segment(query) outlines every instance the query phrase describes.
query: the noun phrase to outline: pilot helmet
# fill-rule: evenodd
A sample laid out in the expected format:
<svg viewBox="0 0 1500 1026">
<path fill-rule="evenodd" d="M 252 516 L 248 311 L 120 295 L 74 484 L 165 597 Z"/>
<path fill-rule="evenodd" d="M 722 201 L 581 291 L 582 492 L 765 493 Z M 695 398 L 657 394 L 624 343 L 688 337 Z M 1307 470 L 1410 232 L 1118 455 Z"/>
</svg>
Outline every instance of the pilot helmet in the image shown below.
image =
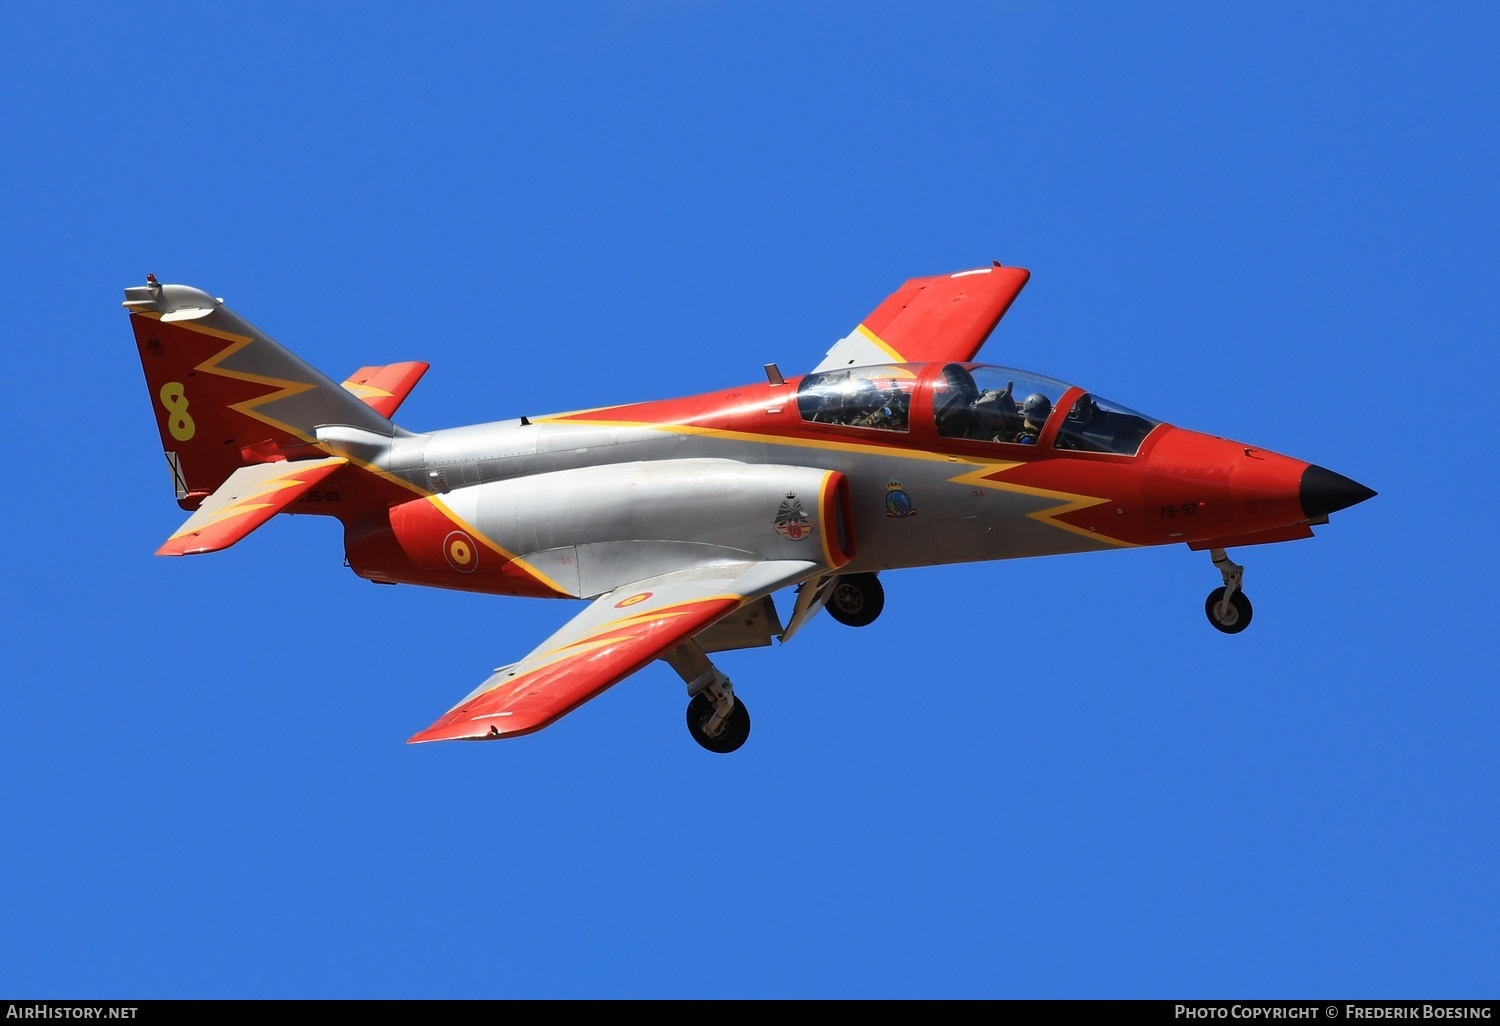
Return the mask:
<svg viewBox="0 0 1500 1026">
<path fill-rule="evenodd" d="M 1051 402 L 1046 396 L 1040 393 L 1032 393 L 1025 400 L 1023 404 L 1023 414 L 1026 421 L 1039 427 L 1045 422 L 1051 411 Z"/>
</svg>

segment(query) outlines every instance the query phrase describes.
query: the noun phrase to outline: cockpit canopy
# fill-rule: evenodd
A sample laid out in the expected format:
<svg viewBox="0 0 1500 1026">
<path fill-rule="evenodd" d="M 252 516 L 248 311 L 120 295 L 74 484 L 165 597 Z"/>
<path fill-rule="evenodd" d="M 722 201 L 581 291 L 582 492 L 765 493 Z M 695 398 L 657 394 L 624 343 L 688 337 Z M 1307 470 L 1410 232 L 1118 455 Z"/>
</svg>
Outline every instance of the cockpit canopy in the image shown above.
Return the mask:
<svg viewBox="0 0 1500 1026">
<path fill-rule="evenodd" d="M 1049 444 L 1056 449 L 1133 456 L 1158 421 L 1059 381 L 1014 369 L 995 366 L 948 364 L 931 381 L 933 421 L 939 436 L 1007 445 Z M 845 369 L 804 377 L 797 396 L 799 414 L 806 421 L 897 432 L 911 431 L 910 413 L 922 366 L 892 364 Z M 1059 413 L 1059 404 L 1069 399 L 1067 410 Z"/>
<path fill-rule="evenodd" d="M 945 437 L 1019 444 L 1035 444 L 1050 420 L 1054 407 L 1070 387 L 1057 381 L 1006 368 L 979 366 L 970 369 L 954 364 L 946 366 L 934 384 L 934 412 L 938 433 Z"/>
<path fill-rule="evenodd" d="M 798 410 L 805 421 L 908 432 L 911 401 L 917 382 L 917 369 L 906 365 L 880 365 L 845 369 L 804 377 L 798 391 Z"/>
</svg>

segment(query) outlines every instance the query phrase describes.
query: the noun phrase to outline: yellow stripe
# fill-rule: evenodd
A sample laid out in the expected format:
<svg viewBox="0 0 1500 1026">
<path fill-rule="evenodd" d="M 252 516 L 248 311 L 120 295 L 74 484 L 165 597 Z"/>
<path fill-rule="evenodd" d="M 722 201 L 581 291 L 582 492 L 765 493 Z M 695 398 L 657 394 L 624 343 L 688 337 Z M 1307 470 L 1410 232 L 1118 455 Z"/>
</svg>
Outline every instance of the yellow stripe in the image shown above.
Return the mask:
<svg viewBox="0 0 1500 1026">
<path fill-rule="evenodd" d="M 228 519 L 278 504 L 273 502 L 257 503 L 253 500 L 290 488 L 307 483 L 300 477 L 302 470 L 293 470 L 261 482 L 257 489 L 244 495 L 213 515 L 206 521 L 190 530 L 180 529 L 169 540 L 188 535 L 197 534 Z"/>
<path fill-rule="evenodd" d="M 862 323 L 856 327 L 856 332 L 863 336 L 867 341 L 885 353 L 892 357 L 892 362 L 899 363 L 908 362 L 905 357 L 876 335 Z"/>
<path fill-rule="evenodd" d="M 273 387 L 279 391 L 233 405 L 229 408 L 286 432 L 306 442 L 317 444 L 316 440 L 293 427 L 256 411 L 256 407 L 313 389 L 315 385 L 307 383 L 286 381 L 222 368 L 217 365 L 255 340 L 255 338 L 208 327 L 194 322 L 171 322 L 184 330 L 232 343 L 194 368 L 219 376 Z M 162 315 L 157 312 L 135 312 L 138 315 L 160 320 Z"/>
<path fill-rule="evenodd" d="M 493 687 L 454 707 L 449 712 L 477 699 L 483 695 L 489 695 L 510 684 L 519 686 L 529 683 L 529 678 L 544 668 L 621 642 L 633 640 L 639 635 L 630 635 L 622 638 L 608 636 L 630 626 L 639 626 L 646 621 L 662 618 L 666 606 L 661 606 L 655 615 L 636 616 L 611 621 L 576 640 L 524 660 L 517 666 L 522 668 L 516 677 L 501 681 Z M 725 599 L 742 601 L 742 595 L 721 594 L 698 599 L 691 599 L 670 604 L 696 606 L 705 602 L 715 602 Z M 671 618 L 688 615 L 694 610 L 686 609 L 665 614 Z"/>
<path fill-rule="evenodd" d="M 653 611 L 640 613 L 608 621 L 574 642 L 568 642 L 542 655 L 551 655 L 615 632 L 640 626 L 656 620 L 677 618 L 691 613 L 701 604 L 728 600 L 742 603 L 744 595 L 723 593 L 704 597 L 676 600 L 659 605 Z M 672 610 L 671 606 L 690 606 L 691 608 Z"/>
<path fill-rule="evenodd" d="M 674 434 L 685 434 L 739 441 L 886 456 L 907 459 L 942 462 L 959 462 L 974 469 L 948 479 L 950 482 L 1061 500 L 1061 505 L 1027 515 L 1059 529 L 1118 547 L 1140 547 L 1136 544 L 1053 519 L 1057 515 L 1109 502 L 1109 499 L 1053 491 L 992 480 L 987 476 L 1023 465 L 1022 461 L 979 457 L 872 444 L 847 443 L 677 424 L 661 424 L 630 420 L 607 421 L 602 420 L 574 421 L 567 419 L 577 414 L 561 414 L 550 417 L 534 417 L 533 423 L 573 424 L 582 427 L 594 426 L 636 428 Z"/>
<path fill-rule="evenodd" d="M 503 547 L 455 512 L 436 494 L 429 494 L 425 497 L 444 516 L 487 546 L 506 561 L 514 563 L 545 586 L 562 595 L 573 595 L 570 591 L 562 587 L 549 576 L 538 570 L 528 562 Z"/>
<path fill-rule="evenodd" d="M 276 391 L 229 406 L 230 409 L 279 429 L 305 442 L 317 444 L 315 438 L 296 428 L 258 411 L 258 407 L 315 389 L 316 384 L 284 380 L 251 373 L 233 370 L 219 365 L 254 342 L 254 338 L 183 322 L 184 330 L 232 342 L 194 369 L 219 376 L 274 388 Z"/>
<path fill-rule="evenodd" d="M 864 454 L 871 454 L 931 461 L 945 461 L 956 458 L 971 464 L 985 461 L 970 457 L 952 457 L 945 453 L 868 443 L 838 442 L 753 432 L 737 431 L 684 424 L 663 424 L 651 422 L 623 420 L 600 420 L 574 421 L 567 419 L 577 414 L 561 414 L 548 417 L 532 417 L 532 423 L 545 423 L 587 427 L 615 427 L 636 428 L 674 434 L 684 434 L 760 443 Z M 873 432 L 878 435 L 889 432 Z"/>
<path fill-rule="evenodd" d="M 1092 540 L 1120 547 L 1139 547 L 1137 544 L 1083 528 L 1055 519 L 1061 515 L 1108 503 L 1111 499 L 1050 490 L 992 479 L 986 475 L 1008 472 L 1023 463 L 1013 461 L 996 468 L 982 468 L 948 479 L 952 483 L 980 486 L 991 489 L 1058 501 L 1058 505 L 1026 514 L 1031 518 L 1048 525 Z"/>
<path fill-rule="evenodd" d="M 412 493 L 418 497 L 430 497 L 434 494 L 423 487 L 352 454 L 339 451 L 330 445 L 308 437 L 290 426 L 282 424 L 269 417 L 246 410 L 241 411 L 263 422 L 277 427 L 304 440 L 329 455 L 343 459 L 364 471 Z M 238 349 L 254 338 L 194 324 L 190 329 L 198 333 L 241 344 Z M 160 320 L 161 313 L 153 311 L 132 311 L 131 315 Z M 238 376 L 231 371 L 210 369 L 209 372 L 224 376 Z M 226 350 L 211 358 L 210 363 L 226 356 Z M 264 384 L 287 384 L 264 378 Z M 258 404 L 272 397 L 266 399 L 250 401 Z M 308 385 L 301 390 L 306 390 L 316 386 Z M 181 326 L 188 329 L 190 325 L 185 322 Z M 245 380 L 256 380 L 252 377 Z"/>
<path fill-rule="evenodd" d="M 340 386 L 362 400 L 374 397 L 393 397 L 394 393 L 368 385 L 345 380 Z"/>
<path fill-rule="evenodd" d="M 262 509 L 274 506 L 274 503 L 261 503 L 257 504 L 239 504 L 227 508 L 206 521 L 188 530 L 180 529 L 169 538 L 169 542 L 185 537 L 198 535 L 224 521 Z"/>
</svg>

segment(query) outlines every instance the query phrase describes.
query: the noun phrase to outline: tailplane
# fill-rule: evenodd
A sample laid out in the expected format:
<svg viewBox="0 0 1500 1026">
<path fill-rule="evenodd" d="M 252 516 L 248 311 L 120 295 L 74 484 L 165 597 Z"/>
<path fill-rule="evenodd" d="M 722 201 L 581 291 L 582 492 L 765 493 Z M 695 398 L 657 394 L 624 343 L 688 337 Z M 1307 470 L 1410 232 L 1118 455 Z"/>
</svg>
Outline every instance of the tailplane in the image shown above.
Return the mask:
<svg viewBox="0 0 1500 1026">
<path fill-rule="evenodd" d="M 378 407 L 316 370 L 206 293 L 188 286 L 157 283 L 150 275 L 146 286 L 126 288 L 124 306 L 128 309 L 160 435 L 180 506 L 194 511 L 240 468 L 278 461 L 323 458 L 329 453 L 315 444 L 319 426 L 345 425 L 391 438 L 397 430 Z"/>
</svg>

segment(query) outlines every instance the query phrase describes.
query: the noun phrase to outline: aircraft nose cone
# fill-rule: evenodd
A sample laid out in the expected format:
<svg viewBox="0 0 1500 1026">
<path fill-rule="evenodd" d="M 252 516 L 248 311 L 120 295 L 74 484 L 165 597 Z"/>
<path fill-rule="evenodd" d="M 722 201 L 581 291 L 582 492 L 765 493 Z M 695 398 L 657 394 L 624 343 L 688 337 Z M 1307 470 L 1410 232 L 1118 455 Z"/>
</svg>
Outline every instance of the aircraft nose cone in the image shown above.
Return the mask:
<svg viewBox="0 0 1500 1026">
<path fill-rule="evenodd" d="M 1302 475 L 1300 486 L 1300 503 L 1307 518 L 1321 517 L 1357 504 L 1376 495 L 1375 491 L 1351 479 L 1315 465 L 1309 465 Z"/>
</svg>

